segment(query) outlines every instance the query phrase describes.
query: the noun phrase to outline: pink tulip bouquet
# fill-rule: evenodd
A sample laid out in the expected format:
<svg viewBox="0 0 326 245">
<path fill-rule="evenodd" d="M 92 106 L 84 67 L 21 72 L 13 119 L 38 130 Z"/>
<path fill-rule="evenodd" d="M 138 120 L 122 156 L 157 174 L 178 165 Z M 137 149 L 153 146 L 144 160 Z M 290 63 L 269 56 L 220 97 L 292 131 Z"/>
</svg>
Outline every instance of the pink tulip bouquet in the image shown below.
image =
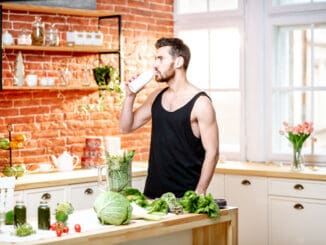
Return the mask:
<svg viewBox="0 0 326 245">
<path fill-rule="evenodd" d="M 303 167 L 303 159 L 301 153 L 302 148 L 303 144 L 308 137 L 310 136 L 314 129 L 313 128 L 313 123 L 305 122 L 296 126 L 289 126 L 287 122 L 283 122 L 284 130 L 279 131 L 280 135 L 286 135 L 286 137 L 291 143 L 293 147 L 293 162 L 292 169 L 297 170 L 301 170 Z"/>
</svg>

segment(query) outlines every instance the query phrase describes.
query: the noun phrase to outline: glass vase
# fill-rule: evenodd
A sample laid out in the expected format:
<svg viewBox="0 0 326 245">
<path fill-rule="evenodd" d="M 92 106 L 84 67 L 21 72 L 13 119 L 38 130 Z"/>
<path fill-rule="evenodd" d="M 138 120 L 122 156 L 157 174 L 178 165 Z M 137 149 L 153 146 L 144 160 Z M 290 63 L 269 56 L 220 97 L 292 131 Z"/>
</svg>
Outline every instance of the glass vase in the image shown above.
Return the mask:
<svg viewBox="0 0 326 245">
<path fill-rule="evenodd" d="M 293 147 L 293 157 L 291 165 L 291 170 L 294 171 L 302 171 L 304 168 L 304 158 L 301 152 L 301 148 Z"/>
</svg>

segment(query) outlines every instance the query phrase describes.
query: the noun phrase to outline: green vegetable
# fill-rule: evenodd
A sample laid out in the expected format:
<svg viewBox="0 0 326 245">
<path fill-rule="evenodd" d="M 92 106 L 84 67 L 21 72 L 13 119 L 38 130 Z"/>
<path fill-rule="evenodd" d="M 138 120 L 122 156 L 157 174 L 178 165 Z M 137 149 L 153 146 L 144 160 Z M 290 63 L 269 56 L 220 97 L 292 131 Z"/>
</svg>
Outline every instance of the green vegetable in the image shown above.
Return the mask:
<svg viewBox="0 0 326 245">
<path fill-rule="evenodd" d="M 127 187 L 120 193 L 122 194 L 128 198 L 130 202 L 134 202 L 135 203 L 139 206 L 143 207 L 147 207 L 149 204 L 148 199 L 147 201 L 146 196 L 137 189 L 129 187 Z"/>
<path fill-rule="evenodd" d="M 121 195 L 122 194 L 128 197 L 129 196 L 139 196 L 143 195 L 138 189 L 130 187 L 129 187 L 125 188 L 125 189 L 121 191 Z"/>
<path fill-rule="evenodd" d="M 162 212 L 149 213 L 149 211 L 144 208 L 137 205 L 137 204 L 133 202 L 131 203 L 132 207 L 132 214 L 131 219 L 142 219 L 154 221 L 157 221 L 163 218 L 166 214 Z"/>
<path fill-rule="evenodd" d="M 30 224 L 26 223 L 25 224 L 19 225 L 15 231 L 14 230 L 14 235 L 22 237 L 24 236 L 28 236 L 32 234 L 36 233 L 36 232 Z"/>
<path fill-rule="evenodd" d="M 131 162 L 134 156 L 135 152 L 134 150 L 131 151 L 122 155 L 111 156 L 107 151 L 106 154 L 106 162 L 108 165 L 108 173 L 109 187 L 111 191 L 115 191 L 119 192 L 126 188 L 131 186 Z"/>
<path fill-rule="evenodd" d="M 184 210 L 189 212 L 190 213 L 207 213 L 210 218 L 217 217 L 220 215 L 220 211 L 219 206 L 215 203 L 213 198 L 211 194 L 205 195 L 198 195 L 193 191 L 191 190 L 186 192 L 180 201 L 180 203 L 184 209 Z"/>
<path fill-rule="evenodd" d="M 59 212 L 57 211 L 61 211 L 68 215 L 73 213 L 74 209 L 71 203 L 69 202 L 59 202 L 61 203 L 57 203 L 56 211 Z"/>
<path fill-rule="evenodd" d="M 220 214 L 219 206 L 216 204 L 211 194 L 207 194 L 209 195 L 200 195 L 198 201 L 197 205 L 197 209 L 195 213 L 207 213 L 209 217 L 213 218 L 214 217 L 218 217 Z"/>
<path fill-rule="evenodd" d="M 4 149 L 5 150 L 9 149 L 10 145 L 10 142 L 8 138 L 0 138 L 0 149 Z"/>
<path fill-rule="evenodd" d="M 132 207 L 128 199 L 123 195 L 117 192 L 107 191 L 108 192 L 103 192 L 98 195 L 95 200 L 93 206 L 94 210 L 96 213 L 98 218 L 102 224 L 107 224 L 118 225 L 125 224 L 129 223 L 131 216 L 132 211 Z"/>
<path fill-rule="evenodd" d="M 13 210 L 10 210 L 6 213 L 5 218 L 5 224 L 8 225 L 13 225 L 14 221 L 14 214 Z"/>
<path fill-rule="evenodd" d="M 60 222 L 65 223 L 68 219 L 68 214 L 64 213 L 66 212 L 60 211 L 56 211 L 55 216 L 57 222 Z"/>
<path fill-rule="evenodd" d="M 147 209 L 148 211 L 148 213 L 152 213 L 159 212 L 166 214 L 168 213 L 169 207 L 166 201 L 162 199 L 158 199 L 156 200 L 155 200 L 151 203 Z"/>
<path fill-rule="evenodd" d="M 180 203 L 185 211 L 188 211 L 190 213 L 195 213 L 197 209 L 197 204 L 199 196 L 194 192 L 194 191 L 190 190 L 186 192 L 185 193 L 180 201 Z"/>
<path fill-rule="evenodd" d="M 168 205 L 170 209 L 174 209 L 180 207 L 182 207 L 180 203 L 178 202 L 176 197 L 175 197 L 174 193 L 170 192 L 166 192 L 168 193 L 165 193 L 159 198 L 167 202 Z"/>
<path fill-rule="evenodd" d="M 59 202 L 61 203 L 57 203 L 57 204 L 55 212 L 56 221 L 64 223 L 68 220 L 69 215 L 73 213 L 74 209 L 71 203 L 69 202 Z"/>
</svg>

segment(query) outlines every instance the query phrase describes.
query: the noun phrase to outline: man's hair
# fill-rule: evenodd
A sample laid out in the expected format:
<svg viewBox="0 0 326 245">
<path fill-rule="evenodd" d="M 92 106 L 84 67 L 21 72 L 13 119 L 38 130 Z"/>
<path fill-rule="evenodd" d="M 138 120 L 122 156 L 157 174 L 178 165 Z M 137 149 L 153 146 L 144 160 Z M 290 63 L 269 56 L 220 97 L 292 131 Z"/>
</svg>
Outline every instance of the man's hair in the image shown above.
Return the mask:
<svg viewBox="0 0 326 245">
<path fill-rule="evenodd" d="M 190 60 L 191 55 L 189 47 L 180 39 L 178 38 L 163 38 L 165 37 L 158 39 L 155 45 L 156 49 L 158 49 L 162 47 L 169 46 L 171 47 L 170 51 L 170 55 L 174 57 L 178 57 L 179 56 L 183 57 L 184 61 L 184 69 L 187 70 Z"/>
</svg>

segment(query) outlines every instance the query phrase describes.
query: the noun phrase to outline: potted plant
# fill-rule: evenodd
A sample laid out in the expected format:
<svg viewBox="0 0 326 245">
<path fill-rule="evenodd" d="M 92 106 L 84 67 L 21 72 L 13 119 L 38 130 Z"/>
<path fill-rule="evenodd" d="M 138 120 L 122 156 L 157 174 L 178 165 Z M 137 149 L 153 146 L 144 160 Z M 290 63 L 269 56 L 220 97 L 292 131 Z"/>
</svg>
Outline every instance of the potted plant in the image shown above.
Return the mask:
<svg viewBox="0 0 326 245">
<path fill-rule="evenodd" d="M 99 66 L 95 68 L 93 68 L 93 72 L 94 78 L 97 84 L 101 90 L 113 91 L 119 93 L 123 92 L 122 91 L 120 87 L 120 80 L 119 75 L 115 68 L 112 66 L 105 65 L 103 66 Z"/>
<path fill-rule="evenodd" d="M 87 114 L 91 111 L 104 111 L 106 107 L 106 98 L 105 94 L 108 92 L 113 92 L 118 94 L 118 103 L 120 104 L 122 100 L 123 96 L 123 91 L 120 86 L 120 79 L 118 71 L 112 66 L 105 65 L 101 65 L 92 69 L 93 71 L 94 78 L 99 88 L 99 97 L 96 103 L 87 103 L 87 102 L 80 105 L 80 109 Z"/>
</svg>

